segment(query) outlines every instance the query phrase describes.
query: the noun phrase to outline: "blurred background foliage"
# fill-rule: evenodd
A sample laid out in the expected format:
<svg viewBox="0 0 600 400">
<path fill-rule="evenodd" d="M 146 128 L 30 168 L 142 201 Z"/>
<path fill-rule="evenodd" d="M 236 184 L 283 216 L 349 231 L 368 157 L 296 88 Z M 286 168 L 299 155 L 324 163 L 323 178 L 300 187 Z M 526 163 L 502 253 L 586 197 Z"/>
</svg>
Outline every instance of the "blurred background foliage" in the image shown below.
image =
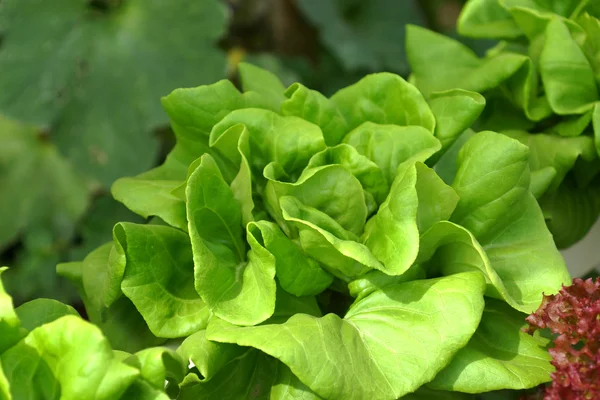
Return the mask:
<svg viewBox="0 0 600 400">
<path fill-rule="evenodd" d="M 369 73 L 388 70 L 408 77 L 409 70 L 404 49 L 405 24 L 412 23 L 455 37 L 455 23 L 464 2 L 459 0 L 47 0 L 0 0 L 0 264 L 13 267 L 5 274 L 6 287 L 18 304 L 35 297 L 48 297 L 76 303 L 77 293 L 54 273 L 57 262 L 82 259 L 87 252 L 111 239 L 112 225 L 123 220 L 138 222 L 142 220 L 110 197 L 110 185 L 116 178 L 137 174 L 161 163 L 174 140 L 159 98 L 177 87 L 192 87 L 228 78 L 236 82 L 236 65 L 243 60 L 271 70 L 287 85 L 297 81 L 328 95 Z M 477 53 L 482 55 L 492 42 L 461 39 Z"/>
</svg>

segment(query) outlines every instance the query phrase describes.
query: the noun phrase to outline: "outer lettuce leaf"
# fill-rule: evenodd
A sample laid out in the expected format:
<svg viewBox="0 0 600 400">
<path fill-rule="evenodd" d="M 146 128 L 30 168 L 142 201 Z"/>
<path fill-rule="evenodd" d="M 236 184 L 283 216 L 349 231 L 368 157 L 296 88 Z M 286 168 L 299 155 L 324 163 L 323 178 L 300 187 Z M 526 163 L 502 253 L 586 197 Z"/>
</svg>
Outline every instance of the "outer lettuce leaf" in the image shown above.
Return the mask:
<svg viewBox="0 0 600 400">
<path fill-rule="evenodd" d="M 559 290 L 562 284 L 569 284 L 570 278 L 563 261 L 546 227 L 542 213 L 532 194 L 528 192 L 529 182 L 528 154 L 527 147 L 508 137 L 490 132 L 482 132 L 471 138 L 460 151 L 458 159 L 459 168 L 452 186 L 461 199 L 451 219 L 473 233 L 488 255 L 491 265 L 500 277 L 511 296 L 520 305 L 518 309 L 524 312 L 533 312 L 539 305 L 543 293 L 553 293 Z"/>
<path fill-rule="evenodd" d="M 476 56 L 474 52 L 458 41 L 420 27 L 408 25 L 406 41 L 407 55 L 413 71 L 411 81 L 427 96 L 436 91 L 443 91 L 458 88 L 476 92 L 484 92 L 497 86 L 515 74 L 527 60 L 527 56 L 511 53 L 502 53 L 495 56 L 482 59 Z"/>
<path fill-rule="evenodd" d="M 103 337 L 99 329 L 75 316 L 65 316 L 35 329 L 16 345 L 0 355 L 0 359 L 6 378 L 11 384 L 11 393 L 14 399 L 36 399 L 41 397 L 45 399 L 76 399 L 89 398 L 92 393 L 95 399 L 118 399 L 139 375 L 139 371 L 116 360 L 107 340 Z"/>
<path fill-rule="evenodd" d="M 116 236 L 125 253 L 126 265 L 121 286 L 124 295 L 130 299 L 143 317 L 152 333 L 159 337 L 174 338 L 188 335 L 204 327 L 209 317 L 209 309 L 194 290 L 192 249 L 188 235 L 174 228 L 155 225 L 140 225 L 128 223 L 119 223 L 116 228 Z"/>
<path fill-rule="evenodd" d="M 537 335 L 533 337 L 522 330 L 526 327 L 525 315 L 515 311 L 502 302 L 494 300 L 486 300 L 486 306 L 479 327 L 467 345 L 458 352 L 447 367 L 441 371 L 438 375 L 428 386 L 434 389 L 456 391 L 470 393 L 480 393 L 503 389 L 529 389 L 549 381 L 554 368 L 550 363 L 551 359 L 546 347 L 549 341 Z"/>
<path fill-rule="evenodd" d="M 210 155 L 203 155 L 198 167 L 189 179 L 186 191 L 188 221 L 194 261 L 194 278 L 196 290 L 214 314 L 231 322 L 243 325 L 251 325 L 262 322 L 271 316 L 274 310 L 276 285 L 274 278 L 276 270 L 276 259 L 253 234 L 248 225 L 246 235 L 250 248 L 246 257 L 246 244 L 243 237 L 242 218 L 240 205 L 235 199 L 231 190 L 223 179 L 218 167 Z"/>
<path fill-rule="evenodd" d="M 470 37 L 495 39 L 502 38 L 512 39 L 523 35 L 523 33 L 513 19 L 510 13 L 501 4 L 502 0 L 470 0 L 465 5 L 460 15 L 457 25 L 459 34 Z"/>
<path fill-rule="evenodd" d="M 582 50 L 572 37 L 567 26 L 560 19 L 554 19 L 547 24 L 545 41 L 540 60 L 540 71 L 546 94 L 553 111 L 560 115 L 569 114 L 579 114 L 587 111 L 593 107 L 593 103 L 599 99 L 597 87 L 592 67 Z"/>
<path fill-rule="evenodd" d="M 26 334 L 26 330 L 21 327 L 21 323 L 13 307 L 12 299 L 5 291 L 2 281 L 0 279 L 0 331 L 3 333 L 0 337 L 0 354 L 15 344 Z M 7 270 L 7 266 L 0 268 L 0 277 L 3 272 Z"/>
<path fill-rule="evenodd" d="M 335 103 L 348 123 L 350 130 L 355 128 L 367 121 L 379 124 L 385 124 L 405 126 L 412 125 L 422 126 L 433 133 L 435 126 L 435 117 L 419 91 L 399 76 L 389 73 L 379 73 L 366 76 L 357 83 L 342 89 L 332 96 L 331 100 Z"/>
<path fill-rule="evenodd" d="M 15 312 L 23 328 L 29 331 L 67 315 L 79 316 L 78 312 L 72 307 L 52 299 L 38 298 L 23 304 L 16 308 Z"/>
<path fill-rule="evenodd" d="M 243 90 L 247 92 L 253 91 L 261 95 L 268 103 L 270 108 L 279 112 L 280 105 L 286 98 L 284 95 L 285 87 L 276 75 L 266 70 L 247 63 L 239 63 L 238 68 Z"/>
<path fill-rule="evenodd" d="M 254 347 L 283 361 L 300 380 L 319 395 L 328 399 L 368 398 L 381 399 L 395 399 L 411 392 L 430 380 L 446 365 L 454 354 L 467 343 L 479 323 L 483 306 L 484 281 L 480 273 L 465 273 L 439 279 L 416 281 L 390 286 L 355 303 L 343 319 L 333 314 L 320 318 L 297 314 L 283 324 L 240 328 L 215 319 L 208 327 L 207 338 L 216 341 Z"/>
</svg>

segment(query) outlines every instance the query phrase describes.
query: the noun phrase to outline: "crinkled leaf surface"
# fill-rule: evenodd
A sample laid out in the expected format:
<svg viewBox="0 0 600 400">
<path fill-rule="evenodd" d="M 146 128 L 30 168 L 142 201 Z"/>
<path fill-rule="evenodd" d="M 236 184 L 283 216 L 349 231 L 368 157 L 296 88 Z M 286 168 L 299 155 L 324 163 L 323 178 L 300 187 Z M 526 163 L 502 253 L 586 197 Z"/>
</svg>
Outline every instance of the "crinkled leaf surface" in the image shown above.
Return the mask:
<svg viewBox="0 0 600 400">
<path fill-rule="evenodd" d="M 528 389 L 549 381 L 554 368 L 550 363 L 551 357 L 545 348 L 549 341 L 537 335 L 533 337 L 522 330 L 526 327 L 525 314 L 519 313 L 500 301 L 486 299 L 486 304 L 479 327 L 467 345 L 458 352 L 451 362 L 428 386 L 435 389 L 474 393 L 479 393 L 503 389 Z"/>
<path fill-rule="evenodd" d="M 240 328 L 215 319 L 208 326 L 207 339 L 254 347 L 281 360 L 305 384 L 319 395 L 328 399 L 366 398 L 392 400 L 415 390 L 434 376 L 447 364 L 455 353 L 466 344 L 478 325 L 483 307 L 484 279 L 476 272 L 455 275 L 439 279 L 415 281 L 387 287 L 354 304 L 343 319 L 333 314 L 320 318 L 297 314 L 283 324 Z"/>
<path fill-rule="evenodd" d="M 53 140 L 61 152 L 83 172 L 108 185 L 117 177 L 141 172 L 153 163 L 157 149 L 157 142 L 148 136 L 150 129 L 168 123 L 157 99 L 177 87 L 185 87 L 218 79 L 225 73 L 225 56 L 214 45 L 225 29 L 225 10 L 217 0 L 190 3 L 179 1 L 170 2 L 137 0 L 125 1 L 103 12 L 94 9 L 85 2 L 73 2 L 66 0 L 45 4 L 9 0 L 3 3 L 2 18 L 6 35 L 0 55 L 1 82 L 4 89 L 0 97 L 0 109 L 9 115 L 47 127 Z"/>
</svg>

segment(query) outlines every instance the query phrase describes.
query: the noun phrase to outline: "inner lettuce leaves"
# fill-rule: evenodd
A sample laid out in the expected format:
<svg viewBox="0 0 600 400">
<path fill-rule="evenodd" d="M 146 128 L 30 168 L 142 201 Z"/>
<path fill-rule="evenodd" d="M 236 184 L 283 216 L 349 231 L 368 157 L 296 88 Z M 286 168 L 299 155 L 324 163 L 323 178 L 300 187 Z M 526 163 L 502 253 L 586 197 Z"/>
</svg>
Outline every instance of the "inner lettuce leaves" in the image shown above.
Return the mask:
<svg viewBox="0 0 600 400">
<path fill-rule="evenodd" d="M 458 33 L 475 38 L 495 39 L 500 42 L 481 59 L 459 41 L 416 26 L 408 26 L 406 38 L 407 55 L 412 68 L 410 80 L 425 94 L 437 119 L 440 99 L 453 91 L 470 90 L 483 94 L 488 105 L 474 126 L 475 130 L 490 130 L 503 133 L 522 142 L 530 148 L 529 161 L 531 172 L 530 189 L 542 207 L 547 224 L 560 248 L 567 248 L 583 238 L 597 219 L 595 187 L 598 183 L 600 167 L 600 124 L 598 119 L 600 107 L 600 19 L 596 2 L 578 1 L 468 0 L 458 20 Z M 459 132 L 449 135 L 439 133 L 443 148 L 449 147 L 460 136 Z M 579 199 L 584 206 L 575 208 L 565 199 Z M 573 219 L 578 222 L 572 227 L 560 222 Z"/>
<path fill-rule="evenodd" d="M 569 171 L 578 168 L 580 181 L 593 179 L 583 168 L 596 157 L 591 142 L 582 135 L 532 138 L 533 134 L 470 130 L 483 111 L 486 98 L 464 88 L 423 95 L 414 85 L 391 73 L 373 74 L 328 98 L 297 83 L 286 89 L 273 74 L 245 63 L 241 67 L 242 93 L 227 81 L 189 89 L 177 89 L 162 100 L 177 136 L 177 144 L 162 166 L 135 177 L 121 179 L 113 185 L 114 196 L 139 215 L 158 217 L 145 224 L 117 223 L 112 241 L 91 252 L 83 261 L 58 265 L 57 270 L 78 288 L 93 326 L 57 304 L 39 303 L 49 314 L 37 313 L 31 306 L 16 314 L 6 296 L 0 296 L 0 327 L 9 334 L 0 336 L 0 391 L 21 399 L 19 390 L 42 387 L 25 383 L 13 360 L 18 352 L 30 351 L 50 367 L 33 380 L 50 379 L 47 389 L 97 387 L 128 398 L 150 399 L 245 398 L 268 399 L 334 399 L 463 398 L 463 394 L 509 389 L 527 389 L 549 380 L 552 367 L 545 352 L 545 340 L 521 333 L 525 314 L 537 309 L 544 294 L 556 293 L 570 279 L 535 197 L 559 189 L 574 180 Z M 99 353 L 94 378 L 81 383 L 43 357 L 55 351 L 67 354 L 84 339 L 61 339 L 71 329 L 94 338 L 85 340 L 87 350 Z M 543 153 L 544 145 L 561 142 L 554 153 Z M 44 339 L 58 340 L 56 347 Z"/>
</svg>

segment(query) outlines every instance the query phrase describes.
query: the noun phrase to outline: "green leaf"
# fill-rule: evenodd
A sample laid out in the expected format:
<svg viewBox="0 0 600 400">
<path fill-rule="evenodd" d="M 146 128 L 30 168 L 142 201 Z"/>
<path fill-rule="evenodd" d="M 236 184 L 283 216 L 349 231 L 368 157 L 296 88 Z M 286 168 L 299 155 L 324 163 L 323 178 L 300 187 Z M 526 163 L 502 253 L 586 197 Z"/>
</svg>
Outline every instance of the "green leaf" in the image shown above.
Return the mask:
<svg viewBox="0 0 600 400">
<path fill-rule="evenodd" d="M 391 276 L 377 270 L 371 271 L 352 281 L 348 285 L 350 295 L 355 298 L 357 302 L 363 299 L 372 293 L 378 290 L 382 290 L 387 287 L 397 284 L 426 278 L 425 270 L 419 265 L 415 264 L 402 274 L 394 276 Z"/>
<path fill-rule="evenodd" d="M 528 159 L 530 170 L 534 172 L 540 170 L 550 167 L 554 168 L 555 174 L 547 190 L 549 193 L 555 191 L 561 184 L 568 172 L 572 170 L 579 157 L 585 161 L 596 161 L 598 157 L 595 150 L 592 138 L 587 136 L 565 137 L 549 134 L 532 134 L 522 131 L 507 131 L 503 134 L 518 140 L 529 147 L 529 157 Z M 531 185 L 535 185 L 532 177 Z"/>
<path fill-rule="evenodd" d="M 32 330 L 23 340 L 0 356 L 0 361 L 6 377 L 11 384 L 11 393 L 14 399 L 79 399 L 88 398 L 92 393 L 94 398 L 106 400 L 119 398 L 139 375 L 139 371 L 116 360 L 108 342 L 97 327 L 74 316 L 66 316 Z"/>
<path fill-rule="evenodd" d="M 384 201 L 389 191 L 389 186 L 381 170 L 376 164 L 360 153 L 352 146 L 347 144 L 340 144 L 328 148 L 314 155 L 310 160 L 306 168 L 307 170 L 328 165 L 342 165 L 356 177 L 365 191 L 373 197 L 378 204 Z"/>
<path fill-rule="evenodd" d="M 8 115 L 46 127 L 61 153 L 83 173 L 94 178 L 107 187 L 117 177 L 139 173 L 152 165 L 157 154 L 159 144 L 149 135 L 153 129 L 168 123 L 156 99 L 176 87 L 187 87 L 223 77 L 225 70 L 225 56 L 214 43 L 226 30 L 226 14 L 223 5 L 216 0 L 188 5 L 181 0 L 167 3 L 135 0 L 122 3 L 116 8 L 96 13 L 84 2 L 78 3 L 62 0 L 49 5 L 36 5 L 15 0 L 8 0 L 1 11 L 7 36 L 0 53 L 1 84 L 4 89 L 0 97 L 0 110 Z"/>
<path fill-rule="evenodd" d="M 596 83 L 600 82 L 600 44 L 597 38 L 600 34 L 600 14 L 596 15 L 596 18 L 586 13 L 585 13 L 577 19 L 578 24 L 583 28 L 586 34 L 586 39 L 583 44 L 582 48 L 595 73 Z"/>
<path fill-rule="evenodd" d="M 297 117 L 290 116 L 283 117 L 269 110 L 257 109 L 242 109 L 233 111 L 215 125 L 211 133 L 210 140 L 211 145 L 215 143 L 232 127 L 239 124 L 243 124 L 249 132 L 248 137 L 249 154 L 246 154 L 252 169 L 258 176 L 262 176 L 262 172 L 265 166 L 275 160 L 288 174 L 297 176 L 303 170 L 311 156 L 326 147 L 324 142 L 323 135 L 319 127 Z"/>
<path fill-rule="evenodd" d="M 0 331 L 2 332 L 2 336 L 0 336 L 0 354 L 1 354 L 20 340 L 26 333 L 21 327 L 21 323 L 13 307 L 12 298 L 5 292 L 1 279 L 0 282 Z M 3 266 L 0 270 L 0 277 L 7 268 Z"/>
<path fill-rule="evenodd" d="M 319 126 L 322 131 L 326 145 L 332 146 L 340 143 L 345 135 L 349 130 L 345 119 L 335 104 L 317 91 L 311 90 L 299 83 L 294 83 L 285 92 L 286 99 L 281 105 L 281 114 L 285 116 L 296 116 Z"/>
<path fill-rule="evenodd" d="M 242 354 L 225 365 L 217 374 L 207 381 L 201 381 L 193 375 L 189 375 L 182 385 L 179 400 L 187 400 L 205 398 L 209 399 L 216 398 L 239 399 L 251 398 L 259 400 L 285 400 L 289 399 L 306 400 L 317 400 L 321 399 L 302 383 L 298 379 L 283 363 L 265 354 L 255 350 L 242 350 Z"/>
<path fill-rule="evenodd" d="M 78 312 L 71 306 L 52 299 L 38 298 L 21 305 L 14 310 L 21 323 L 21 326 L 29 331 L 67 315 L 79 316 Z"/>
<path fill-rule="evenodd" d="M 302 174 L 295 183 L 285 182 L 282 172 L 277 170 L 276 165 L 272 164 L 265 169 L 264 176 L 269 180 L 265 189 L 266 202 L 272 215 L 278 222 L 282 221 L 282 212 L 279 204 L 282 196 L 293 196 L 305 205 L 316 209 L 330 217 L 344 229 L 355 235 L 361 235 L 370 210 L 367 203 L 367 199 L 360 180 L 347 168 L 339 164 L 334 164 L 315 167 L 305 169 Z"/>
<path fill-rule="evenodd" d="M 440 149 L 440 142 L 427 129 L 417 126 L 378 125 L 370 122 L 366 122 L 353 130 L 344 138 L 344 142 L 354 147 L 360 154 L 364 155 L 374 162 L 382 171 L 389 185 L 394 181 L 399 165 L 410 160 L 424 162 Z"/>
<path fill-rule="evenodd" d="M 143 350 L 136 353 L 123 361 L 123 362 L 136 368 L 140 371 L 140 378 L 151 385 L 156 390 L 163 391 L 165 387 L 165 380 L 171 381 L 177 384 L 183 380 L 185 373 L 187 369 L 183 359 L 175 351 L 162 347 L 156 347 Z"/>
<path fill-rule="evenodd" d="M 173 228 L 155 225 L 140 225 L 128 223 L 121 223 L 116 226 L 116 237 L 125 252 L 126 265 L 121 288 L 123 292 L 133 303 L 143 317 L 153 334 L 160 337 L 171 338 L 189 335 L 205 326 L 210 314 L 207 306 L 200 298 L 194 289 L 192 249 L 188 235 Z"/>
<path fill-rule="evenodd" d="M 460 15 L 457 25 L 457 29 L 460 34 L 469 37 L 494 39 L 503 38 L 512 39 L 517 38 L 523 34 L 509 12 L 503 6 L 501 0 L 470 0 L 465 5 Z"/>
<path fill-rule="evenodd" d="M 387 198 L 380 207 L 376 215 L 370 219 L 366 225 L 361 240 L 369 249 L 375 258 L 383 264 L 384 268 L 377 268 L 388 275 L 400 275 L 410 268 L 417 256 L 419 243 L 419 234 L 417 220 L 417 209 L 419 205 L 419 200 L 416 187 L 417 181 L 417 169 L 415 165 L 406 164 L 401 166 Z"/>
<path fill-rule="evenodd" d="M 263 321 L 272 315 L 274 310 L 276 285 L 274 279 L 276 268 L 275 258 L 253 234 L 248 226 L 246 235 L 250 248 L 246 257 L 246 245 L 244 241 L 240 205 L 236 201 L 231 190 L 224 181 L 216 164 L 209 155 L 204 155 L 198 167 L 189 179 L 186 191 L 188 220 L 195 265 L 194 277 L 196 290 L 214 314 L 231 322 L 243 325 L 252 325 Z"/>
<path fill-rule="evenodd" d="M 447 184 L 452 184 L 456 175 L 458 168 L 457 158 L 460 151 L 464 145 L 475 133 L 472 129 L 468 129 L 460 135 L 457 139 L 440 158 L 435 164 L 434 169 L 438 176 Z"/>
<path fill-rule="evenodd" d="M 558 123 L 550 129 L 550 132 L 555 133 L 561 136 L 566 137 L 573 137 L 580 136 L 586 129 L 590 123 L 592 119 L 592 110 L 591 110 L 581 115 L 567 116 L 562 118 L 561 122 Z"/>
<path fill-rule="evenodd" d="M 3 248 L 16 238 L 23 230 L 46 229 L 55 235 L 70 240 L 74 225 L 84 212 L 88 204 L 88 188 L 83 178 L 38 129 L 0 117 L 0 143 L 2 143 L 2 151 L 0 155 L 0 185 L 2 192 L 0 199 L 0 248 Z"/>
<path fill-rule="evenodd" d="M 558 248 L 564 249 L 569 247 L 583 238 L 588 232 L 597 220 L 600 214 L 600 190 L 595 182 L 586 187 L 580 187 L 574 183 L 572 179 L 567 179 L 554 193 L 549 193 L 542 197 L 539 202 L 542 209 L 549 229 Z"/>
<path fill-rule="evenodd" d="M 594 73 L 589 62 L 581 49 L 572 37 L 566 25 L 560 19 L 553 19 L 546 28 L 546 40 L 541 54 L 540 65 L 540 71 L 546 94 L 553 111 L 559 114 L 582 114 L 593 107 L 593 103 L 599 99 Z"/>
<path fill-rule="evenodd" d="M 400 2 L 393 0 L 372 0 L 368 2 L 346 1 L 325 2 L 306 0 L 300 0 L 297 5 L 300 10 L 313 25 L 317 27 L 320 33 L 322 43 L 328 48 L 347 70 L 353 70 L 364 69 L 370 71 L 378 71 L 385 70 L 406 73 L 408 68 L 403 47 L 399 44 L 404 42 L 404 28 L 405 23 L 424 24 L 425 21 L 417 2 L 413 0 Z"/>
<path fill-rule="evenodd" d="M 389 73 L 377 73 L 365 77 L 358 82 L 339 91 L 333 95 L 331 99 L 337 106 L 348 123 L 350 129 L 354 129 L 366 121 L 383 124 L 406 126 L 410 125 L 421 126 L 434 133 L 435 123 L 435 118 L 419 90 L 399 76 Z"/>
<path fill-rule="evenodd" d="M 528 152 L 526 146 L 506 136 L 489 132 L 481 132 L 470 139 L 461 150 L 458 159 L 459 168 L 453 186 L 460 199 L 457 207 L 451 219 L 471 231 L 486 252 L 492 266 L 502 280 L 508 292 L 520 306 L 521 311 L 529 313 L 537 309 L 541 301 L 542 293 L 555 293 L 560 289 L 562 284 L 569 284 L 571 279 L 549 231 L 547 230 L 541 210 L 532 194 L 528 192 L 529 183 Z"/>
<path fill-rule="evenodd" d="M 415 188 L 417 193 L 418 198 L 417 221 L 419 232 L 424 232 L 437 222 L 449 219 L 459 202 L 459 198 L 455 191 L 450 186 L 446 185 L 440 177 L 431 169 L 422 163 L 418 162 L 415 165 L 417 175 L 417 179 Z"/>
<path fill-rule="evenodd" d="M 434 389 L 474 393 L 480 393 L 503 389 L 529 389 L 549 381 L 554 368 L 550 363 L 552 358 L 548 353 L 546 347 L 548 340 L 537 336 L 532 336 L 524 332 L 526 315 L 515 311 L 502 302 L 495 300 L 486 300 L 486 304 L 479 327 L 467 345 L 458 352 L 450 363 L 428 386 Z"/>
<path fill-rule="evenodd" d="M 430 99 L 429 103 L 436 120 L 435 136 L 439 139 L 442 146 L 442 151 L 445 151 L 458 137 L 462 132 L 469 128 L 477 119 L 482 112 L 486 103 L 484 97 L 477 93 L 467 91 L 459 89 L 449 90 L 450 91 L 432 93 Z"/>
<path fill-rule="evenodd" d="M 371 269 L 383 270 L 384 266 L 380 263 L 365 245 L 360 243 L 358 237 L 345 229 L 333 219 L 326 214 L 314 208 L 304 204 L 296 198 L 291 196 L 282 196 L 279 202 L 283 215 L 284 220 L 292 224 L 299 232 L 299 240 L 303 250 L 309 256 L 320 262 L 329 273 L 343 280 L 348 281 L 361 275 Z"/>
<path fill-rule="evenodd" d="M 463 393 L 455 392 L 439 391 L 430 389 L 425 386 L 423 386 L 413 393 L 407 395 L 401 398 L 403 400 L 428 400 L 432 399 L 441 400 L 471 400 L 473 397 Z"/>
<path fill-rule="evenodd" d="M 253 91 L 263 96 L 273 110 L 279 111 L 281 103 L 287 98 L 283 93 L 287 90 L 277 76 L 265 69 L 243 62 L 237 65 L 240 76 L 243 89 L 246 92 Z"/>
<path fill-rule="evenodd" d="M 241 328 L 213 319 L 208 327 L 207 339 L 253 347 L 282 360 L 300 380 L 319 395 L 328 399 L 371 398 L 394 399 L 412 392 L 435 376 L 459 349 L 466 344 L 478 325 L 484 305 L 482 295 L 484 288 L 483 279 L 479 273 L 467 273 L 439 279 L 416 281 L 395 285 L 374 293 L 354 305 L 343 319 L 333 314 L 320 318 L 297 314 L 281 325 L 269 325 Z"/>
<path fill-rule="evenodd" d="M 600 102 L 598 102 L 594 107 L 593 112 L 592 121 L 594 132 L 594 140 L 596 149 L 599 155 L 600 153 Z"/>
<path fill-rule="evenodd" d="M 333 276 L 327 272 L 320 266 L 318 262 L 306 256 L 298 245 L 290 240 L 281 230 L 276 224 L 266 221 L 258 221 L 249 225 L 248 229 L 264 246 L 275 258 L 276 273 L 277 279 L 283 289 L 288 292 L 296 296 L 300 296 L 315 295 L 320 293 L 328 287 L 333 282 Z"/>
<path fill-rule="evenodd" d="M 407 54 L 413 73 L 411 80 L 427 97 L 431 92 L 450 90 L 457 88 L 480 93 L 494 88 L 512 76 L 529 59 L 525 56 L 512 53 L 501 53 L 495 56 L 482 59 L 478 58 L 474 52 L 458 41 L 420 27 L 408 25 L 406 44 Z"/>
</svg>

